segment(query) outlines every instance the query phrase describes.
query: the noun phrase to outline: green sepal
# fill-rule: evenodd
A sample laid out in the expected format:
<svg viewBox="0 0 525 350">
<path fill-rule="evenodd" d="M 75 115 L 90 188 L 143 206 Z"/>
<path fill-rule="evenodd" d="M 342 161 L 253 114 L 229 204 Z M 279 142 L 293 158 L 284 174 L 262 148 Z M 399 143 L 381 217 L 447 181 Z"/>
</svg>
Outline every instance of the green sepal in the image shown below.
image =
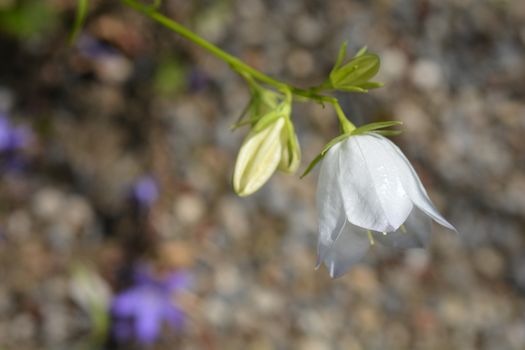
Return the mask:
<svg viewBox="0 0 525 350">
<path fill-rule="evenodd" d="M 360 84 L 357 86 L 363 89 L 367 89 L 365 90 L 380 88 L 384 86 L 384 83 L 378 82 L 367 82 Z"/>
<path fill-rule="evenodd" d="M 359 57 L 363 55 L 367 52 L 367 46 L 362 47 L 359 51 L 358 51 L 354 57 L 355 58 Z"/>
<path fill-rule="evenodd" d="M 310 173 L 310 172 L 324 157 L 324 155 L 320 153 L 321 154 L 318 154 L 308 166 L 306 169 L 300 177 L 301 179 L 303 178 Z"/>
<path fill-rule="evenodd" d="M 342 43 L 338 53 L 337 59 L 335 64 L 332 70 L 333 71 L 337 70 L 342 64 L 345 58 L 347 50 L 347 43 L 346 41 Z"/>
<path fill-rule="evenodd" d="M 297 169 L 300 164 L 301 156 L 301 152 L 300 148 L 294 128 L 292 121 L 289 117 L 284 117 L 285 121 L 285 127 L 281 134 L 281 138 L 283 145 L 283 149 L 280 163 L 278 169 L 287 173 L 294 173 Z"/>
<path fill-rule="evenodd" d="M 334 138 L 326 144 L 322 151 L 318 154 L 308 166 L 307 168 L 300 177 L 301 178 L 305 177 L 317 164 L 319 162 L 323 159 L 326 154 L 331 147 L 340 142 L 351 136 L 352 136 L 353 132 L 348 133 L 342 134 Z"/>
<path fill-rule="evenodd" d="M 402 132 L 402 130 L 377 130 L 372 132 L 380 135 L 383 136 L 397 136 L 401 134 Z"/>
<path fill-rule="evenodd" d="M 252 132 L 256 133 L 264 129 L 271 124 L 276 120 L 281 117 L 283 115 L 276 110 L 274 110 L 259 119 L 252 129 Z"/>
<path fill-rule="evenodd" d="M 379 70 L 380 64 L 380 59 L 378 55 L 370 53 L 362 53 L 361 55 L 352 59 L 347 63 L 340 67 L 335 67 L 330 74 L 330 81 L 334 89 L 347 88 L 351 86 L 360 86 L 360 85 L 368 82 L 368 80 L 375 76 Z"/>
<path fill-rule="evenodd" d="M 399 121 L 387 121 L 383 122 L 377 122 L 364 125 L 353 130 L 351 134 L 353 135 L 357 135 L 376 130 L 381 129 L 387 128 L 389 127 L 402 125 L 403 123 Z"/>
<path fill-rule="evenodd" d="M 257 122 L 264 118 L 269 114 L 275 111 L 279 106 L 280 95 L 270 90 L 264 89 L 254 83 L 250 83 L 251 96 L 250 100 L 239 116 L 237 120 L 230 128 L 234 130 L 242 126 L 247 125 L 255 126 Z"/>
<path fill-rule="evenodd" d="M 360 87 L 351 85 L 352 86 L 341 86 L 337 87 L 337 90 L 348 92 L 354 92 L 363 93 L 367 93 L 368 91 L 369 90 Z"/>
</svg>

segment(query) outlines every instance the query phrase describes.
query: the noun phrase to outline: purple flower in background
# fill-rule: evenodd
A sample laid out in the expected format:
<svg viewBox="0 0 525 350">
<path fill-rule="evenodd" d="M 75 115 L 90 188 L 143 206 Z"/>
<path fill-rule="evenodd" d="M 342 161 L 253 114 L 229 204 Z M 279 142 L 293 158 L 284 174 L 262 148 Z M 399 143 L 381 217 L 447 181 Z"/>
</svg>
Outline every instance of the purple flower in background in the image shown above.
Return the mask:
<svg viewBox="0 0 525 350">
<path fill-rule="evenodd" d="M 142 270 L 135 275 L 135 284 L 130 288 L 116 295 L 112 303 L 112 311 L 116 321 L 114 327 L 115 335 L 119 341 L 134 338 L 144 344 L 151 344 L 157 339 L 163 326 L 166 325 L 172 329 L 181 329 L 185 321 L 185 314 L 174 301 L 175 294 L 189 287 L 190 277 L 187 272 L 181 271 L 170 273 L 160 280 L 152 276 L 146 271 Z"/>
<path fill-rule="evenodd" d="M 30 142 L 32 135 L 31 131 L 29 128 L 22 126 L 14 127 L 6 115 L 0 112 L 0 152 L 12 152 L 19 149 L 26 147 Z"/>
<path fill-rule="evenodd" d="M 80 36 L 76 43 L 76 45 L 82 55 L 86 57 L 94 60 L 118 55 L 117 50 L 92 36 L 85 34 Z"/>
<path fill-rule="evenodd" d="M 18 173 L 24 169 L 27 163 L 27 160 L 25 155 L 19 151 L 29 146 L 33 139 L 33 134 L 31 129 L 25 126 L 13 126 L 10 120 L 6 114 L 0 111 L 0 170 L 4 173 Z"/>
<path fill-rule="evenodd" d="M 152 177 L 148 176 L 144 176 L 137 181 L 133 186 L 132 191 L 132 197 L 137 203 L 143 207 L 148 208 L 152 206 L 158 198 L 159 194 L 158 187 L 156 181 Z"/>
</svg>

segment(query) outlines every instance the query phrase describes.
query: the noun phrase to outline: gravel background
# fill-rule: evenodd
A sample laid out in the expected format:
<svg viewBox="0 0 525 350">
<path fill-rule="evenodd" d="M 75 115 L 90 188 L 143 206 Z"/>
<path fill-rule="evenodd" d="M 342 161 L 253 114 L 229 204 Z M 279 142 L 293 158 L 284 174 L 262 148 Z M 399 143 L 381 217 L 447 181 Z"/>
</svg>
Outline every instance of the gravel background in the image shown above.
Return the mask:
<svg viewBox="0 0 525 350">
<path fill-rule="evenodd" d="M 328 73 L 342 41 L 348 40 L 351 54 L 365 44 L 383 59 L 378 80 L 387 85 L 366 95 L 339 95 L 346 112 L 356 124 L 389 119 L 404 121 L 405 132 L 395 140 L 411 160 L 437 207 L 459 229 L 459 237 L 435 224 L 431 249 L 400 252 L 375 246 L 364 262 L 339 279 L 331 281 L 325 268 L 315 271 L 317 227 L 314 199 L 318 169 L 304 179 L 277 173 L 257 195 L 242 199 L 235 196 L 229 185 L 236 154 L 245 131 L 229 131 L 250 96 L 243 82 L 224 63 L 117 2 L 94 1 L 82 37 L 73 48 L 66 44 L 75 8 L 71 1 L 45 0 L 45 23 L 29 34 L 14 35 L 5 16 L 16 2 L 0 0 L 0 110 L 6 112 L 14 124 L 33 127 L 33 141 L 21 152 L 26 164 L 19 170 L 2 170 L 0 185 L 0 349 L 144 349 L 138 344 L 119 345 L 110 339 L 97 346 L 88 341 L 91 327 L 88 316 L 72 294 L 72 265 L 88 263 L 114 293 L 125 286 L 120 273 L 137 261 L 170 269 L 186 268 L 193 274 L 194 286 L 179 302 L 188 313 L 187 327 L 179 333 L 167 332 L 152 349 L 289 349 L 312 350 L 337 349 L 525 349 L 525 1 L 516 0 L 382 0 L 378 1 L 260 0 L 165 0 L 161 10 L 263 72 L 305 88 L 321 82 Z M 304 156 L 300 172 L 338 130 L 334 113 L 311 103 L 295 103 L 293 114 Z M 129 190 L 137 178 L 150 173 L 157 179 L 161 196 L 148 213 L 139 214 L 129 203 Z M 33 8 L 40 1 L 23 1 Z"/>
</svg>

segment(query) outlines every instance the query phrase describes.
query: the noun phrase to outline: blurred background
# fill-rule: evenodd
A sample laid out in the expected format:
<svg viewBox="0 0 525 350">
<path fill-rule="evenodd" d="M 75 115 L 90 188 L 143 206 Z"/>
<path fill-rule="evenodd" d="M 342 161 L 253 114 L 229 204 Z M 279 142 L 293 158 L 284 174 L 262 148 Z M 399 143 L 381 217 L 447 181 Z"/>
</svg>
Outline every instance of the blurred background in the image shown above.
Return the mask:
<svg viewBox="0 0 525 350">
<path fill-rule="evenodd" d="M 428 250 L 395 251 L 375 245 L 364 261 L 338 280 L 331 280 L 324 267 L 316 271 L 317 220 L 314 202 L 318 169 L 305 178 L 277 173 L 259 193 L 247 198 L 237 198 L 229 186 L 236 154 L 246 130 L 230 131 L 249 98 L 247 86 L 223 62 L 117 1 L 90 0 L 89 15 L 75 45 L 67 44 L 75 16 L 75 0 L 0 0 L 0 349 L 250 349 L 348 350 L 369 349 L 525 349 L 525 2 L 520 0 L 328 0 L 164 0 L 160 10 L 261 71 L 304 88 L 321 83 L 332 67 L 340 44 L 348 40 L 350 55 L 366 44 L 383 59 L 379 78 L 386 86 L 365 95 L 339 95 L 344 110 L 356 124 L 392 119 L 404 121 L 404 133 L 394 139 L 414 165 L 437 207 L 460 232 L 459 237 L 435 224 L 432 245 Z M 310 103 L 295 103 L 293 115 L 303 152 L 302 172 L 327 141 L 337 135 L 338 127 L 332 110 Z"/>
</svg>

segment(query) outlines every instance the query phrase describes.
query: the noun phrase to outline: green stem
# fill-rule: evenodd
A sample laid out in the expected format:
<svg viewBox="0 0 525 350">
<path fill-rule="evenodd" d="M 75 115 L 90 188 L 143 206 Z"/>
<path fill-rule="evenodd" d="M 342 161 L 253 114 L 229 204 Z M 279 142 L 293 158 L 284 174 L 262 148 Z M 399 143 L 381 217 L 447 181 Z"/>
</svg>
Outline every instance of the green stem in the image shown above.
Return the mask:
<svg viewBox="0 0 525 350">
<path fill-rule="evenodd" d="M 137 11 L 142 13 L 152 19 L 205 49 L 214 55 L 232 66 L 235 71 L 246 73 L 255 79 L 261 82 L 280 90 L 290 90 L 294 95 L 314 100 L 318 102 L 330 102 L 326 99 L 331 99 L 331 97 L 324 96 L 317 93 L 319 89 L 304 89 L 292 87 L 287 84 L 277 80 L 251 67 L 242 61 L 224 51 L 215 45 L 204 39 L 179 23 L 163 15 L 156 11 L 155 7 L 142 4 L 134 0 L 122 0 L 123 3 Z"/>
<path fill-rule="evenodd" d="M 76 15 L 74 25 L 69 39 L 70 45 L 74 44 L 81 30 L 86 18 L 88 12 L 89 2 L 88 0 L 78 0 Z"/>
<path fill-rule="evenodd" d="M 341 126 L 343 133 L 349 133 L 356 129 L 355 125 L 347 119 L 337 100 L 333 99 L 336 100 L 330 102 L 333 106 L 335 110 Z"/>
<path fill-rule="evenodd" d="M 262 73 L 246 64 L 237 58 L 227 53 L 221 49 L 188 29 L 175 21 L 159 13 L 153 8 L 150 6 L 144 5 L 134 0 L 121 0 L 128 6 L 142 13 L 161 24 L 177 33 L 183 37 L 202 47 L 217 57 L 229 64 L 236 69 L 247 73 L 256 79 L 262 82 L 275 87 L 279 89 L 288 87 L 287 85 Z"/>
<path fill-rule="evenodd" d="M 163 15 L 156 11 L 156 7 L 142 4 L 134 0 L 122 0 L 123 3 L 137 11 L 142 13 L 155 21 L 172 30 L 187 39 L 200 46 L 222 60 L 229 64 L 233 69 L 246 78 L 247 76 L 282 91 L 290 91 L 293 95 L 315 101 L 322 104 L 327 103 L 332 104 L 336 112 L 344 132 L 351 131 L 356 128 L 345 116 L 339 105 L 338 101 L 336 98 L 319 94 L 317 93 L 329 86 L 325 83 L 319 87 L 315 87 L 310 89 L 303 89 L 291 86 L 273 78 L 251 67 L 236 57 L 229 54 L 177 22 Z"/>
</svg>

